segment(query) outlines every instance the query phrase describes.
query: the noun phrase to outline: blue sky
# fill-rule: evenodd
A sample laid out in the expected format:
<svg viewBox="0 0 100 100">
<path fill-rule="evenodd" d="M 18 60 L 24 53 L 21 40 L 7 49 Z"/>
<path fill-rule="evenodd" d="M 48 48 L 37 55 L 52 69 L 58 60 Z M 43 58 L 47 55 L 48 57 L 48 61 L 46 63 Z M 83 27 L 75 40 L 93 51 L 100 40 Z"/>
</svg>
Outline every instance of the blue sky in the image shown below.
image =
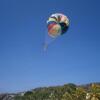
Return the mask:
<svg viewBox="0 0 100 100">
<path fill-rule="evenodd" d="M 76 0 L 78 1 L 72 0 L 0 0 L 0 92 L 14 92 L 32 89 L 38 87 L 42 86 L 61 85 L 67 83 L 83 84 L 93 82 L 100 82 L 100 26 L 100 0 Z M 56 12 L 63 13 L 69 17 L 70 21 L 70 27 L 67 33 L 54 41 L 48 48 L 46 52 L 43 51 L 43 44 L 45 36 L 47 33 L 46 21 L 51 14 Z"/>
</svg>

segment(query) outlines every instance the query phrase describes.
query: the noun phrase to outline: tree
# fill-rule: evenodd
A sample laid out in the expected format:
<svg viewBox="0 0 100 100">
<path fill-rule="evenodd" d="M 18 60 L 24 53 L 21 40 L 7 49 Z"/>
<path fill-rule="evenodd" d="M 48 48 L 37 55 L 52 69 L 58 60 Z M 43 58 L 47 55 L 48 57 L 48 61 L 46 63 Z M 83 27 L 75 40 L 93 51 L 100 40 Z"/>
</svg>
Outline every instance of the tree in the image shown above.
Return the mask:
<svg viewBox="0 0 100 100">
<path fill-rule="evenodd" d="M 72 95 L 67 92 L 66 91 L 61 100 L 73 100 Z"/>
<path fill-rule="evenodd" d="M 89 100 L 100 100 L 100 85 L 97 85 L 93 83 L 92 85 L 91 83 L 90 89 L 88 94 L 87 92 L 86 99 Z"/>
</svg>

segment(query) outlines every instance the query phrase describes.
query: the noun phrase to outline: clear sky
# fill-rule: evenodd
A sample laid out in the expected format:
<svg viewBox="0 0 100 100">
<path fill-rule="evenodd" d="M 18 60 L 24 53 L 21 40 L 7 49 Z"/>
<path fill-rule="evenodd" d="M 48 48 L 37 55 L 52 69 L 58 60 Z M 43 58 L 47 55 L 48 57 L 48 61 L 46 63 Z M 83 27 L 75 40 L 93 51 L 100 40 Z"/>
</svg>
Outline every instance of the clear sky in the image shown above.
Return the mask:
<svg viewBox="0 0 100 100">
<path fill-rule="evenodd" d="M 0 92 L 14 92 L 32 89 L 38 87 L 42 86 L 61 85 L 67 83 L 83 84 L 93 82 L 100 82 L 100 0 L 0 0 Z M 69 17 L 70 21 L 70 27 L 67 33 L 56 40 L 51 44 L 46 52 L 43 51 L 43 44 L 45 36 L 47 33 L 46 20 L 51 14 L 56 12 L 63 13 Z"/>
</svg>

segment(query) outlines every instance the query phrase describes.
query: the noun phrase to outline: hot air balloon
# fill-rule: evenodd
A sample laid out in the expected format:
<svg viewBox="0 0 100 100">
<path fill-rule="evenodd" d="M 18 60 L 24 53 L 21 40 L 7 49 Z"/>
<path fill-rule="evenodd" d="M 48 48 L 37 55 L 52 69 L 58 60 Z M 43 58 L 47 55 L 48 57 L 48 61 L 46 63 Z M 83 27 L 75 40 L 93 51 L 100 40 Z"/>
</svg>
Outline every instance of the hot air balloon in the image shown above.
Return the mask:
<svg viewBox="0 0 100 100">
<path fill-rule="evenodd" d="M 62 35 L 65 33 L 66 33 L 66 32 L 68 29 L 69 25 L 69 21 L 68 17 L 63 14 L 57 13 L 56 14 L 52 14 L 48 19 L 47 21 L 48 35 L 52 37 L 52 38 L 56 38 L 57 36 Z"/>
<path fill-rule="evenodd" d="M 51 38 L 53 39 L 51 40 L 55 40 L 56 37 L 57 39 L 57 37 L 62 35 L 66 33 L 69 27 L 69 21 L 68 17 L 63 14 L 59 13 L 54 13 L 56 14 L 53 14 L 48 18 L 47 23 L 48 36 Z M 50 40 L 48 44 L 47 41 L 46 41 L 44 45 L 44 50 L 46 50 L 46 49 L 51 42 Z"/>
</svg>

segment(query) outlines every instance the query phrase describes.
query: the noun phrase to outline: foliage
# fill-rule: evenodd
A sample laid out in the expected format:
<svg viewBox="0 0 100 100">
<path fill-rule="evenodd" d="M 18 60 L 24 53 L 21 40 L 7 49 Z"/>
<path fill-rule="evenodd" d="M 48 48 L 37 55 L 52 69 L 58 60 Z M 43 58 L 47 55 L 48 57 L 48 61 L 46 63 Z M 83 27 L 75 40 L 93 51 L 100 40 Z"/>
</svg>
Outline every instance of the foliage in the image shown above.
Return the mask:
<svg viewBox="0 0 100 100">
<path fill-rule="evenodd" d="M 62 86 L 51 87 L 37 88 L 30 91 L 25 92 L 24 95 L 19 94 L 14 97 L 14 100 L 100 100 L 100 84 L 91 84 L 83 86 L 77 86 L 74 84 L 73 84 L 69 83 L 71 84 L 66 84 Z"/>
</svg>

